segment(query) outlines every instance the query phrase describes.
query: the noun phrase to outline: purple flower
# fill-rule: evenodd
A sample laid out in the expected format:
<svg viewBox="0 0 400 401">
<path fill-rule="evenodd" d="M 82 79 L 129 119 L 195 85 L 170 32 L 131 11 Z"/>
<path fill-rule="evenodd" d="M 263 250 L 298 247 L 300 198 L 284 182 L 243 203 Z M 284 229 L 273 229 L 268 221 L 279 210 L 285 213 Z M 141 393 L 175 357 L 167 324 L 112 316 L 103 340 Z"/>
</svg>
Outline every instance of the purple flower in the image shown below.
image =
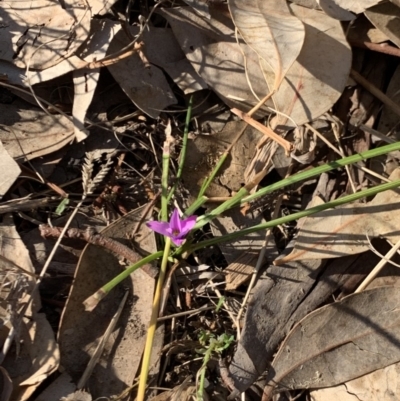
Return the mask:
<svg viewBox="0 0 400 401">
<path fill-rule="evenodd" d="M 147 226 L 154 231 L 167 237 L 171 238 L 173 243 L 178 246 L 182 245 L 186 236 L 191 230 L 194 226 L 196 222 L 197 216 L 190 216 L 185 219 L 180 219 L 178 210 L 176 208 L 172 214 L 170 222 L 151 221 L 147 223 Z"/>
</svg>

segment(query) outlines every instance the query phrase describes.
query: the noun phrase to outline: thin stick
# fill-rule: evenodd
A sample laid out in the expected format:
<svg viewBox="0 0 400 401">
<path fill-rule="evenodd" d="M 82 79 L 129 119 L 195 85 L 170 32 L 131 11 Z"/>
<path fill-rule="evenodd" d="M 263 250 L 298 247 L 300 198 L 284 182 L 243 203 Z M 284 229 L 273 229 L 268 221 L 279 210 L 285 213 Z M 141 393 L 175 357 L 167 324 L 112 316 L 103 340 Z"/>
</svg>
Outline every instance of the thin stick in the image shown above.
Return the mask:
<svg viewBox="0 0 400 401">
<path fill-rule="evenodd" d="M 274 132 L 273 130 L 266 126 L 255 120 L 249 115 L 236 108 L 234 108 L 230 111 L 241 118 L 241 119 L 249 124 L 280 145 L 285 149 L 285 153 L 288 154 L 293 150 L 293 145 L 289 142 Z"/>
<path fill-rule="evenodd" d="M 354 293 L 358 293 L 364 290 L 379 273 L 382 269 L 388 262 L 397 252 L 400 248 L 400 239 L 391 249 L 389 252 L 387 252 L 384 258 L 380 260 L 380 261 L 375 267 L 369 274 L 357 289 Z"/>
<path fill-rule="evenodd" d="M 275 94 L 276 90 L 274 90 L 269 93 L 262 99 L 260 100 L 258 104 L 251 109 L 247 114 L 250 116 L 251 116 L 261 108 L 268 100 L 270 98 Z"/>
<path fill-rule="evenodd" d="M 377 52 L 390 55 L 397 57 L 400 57 L 400 48 L 396 47 L 386 44 L 370 43 L 372 42 L 360 41 L 350 40 L 349 43 L 353 46 L 366 49 Z"/>
<path fill-rule="evenodd" d="M 377 98 L 394 112 L 400 117 L 400 106 L 391 99 L 388 96 L 375 86 L 370 83 L 369 81 L 356 71 L 352 69 L 350 75 L 357 83 L 361 85 Z"/>
<path fill-rule="evenodd" d="M 330 142 L 317 130 L 309 124 L 307 123 L 304 125 L 320 138 L 326 145 L 339 155 L 342 156 L 341 152 Z M 386 182 L 390 182 L 390 180 L 383 176 L 363 166 L 360 166 L 356 163 L 352 165 L 359 169 L 372 176 Z M 388 143 L 393 143 L 396 141 L 392 141 Z"/>
<path fill-rule="evenodd" d="M 339 125 L 340 124 L 335 121 L 331 121 L 331 125 L 333 132 L 338 144 L 338 148 L 340 152 L 341 157 L 343 158 L 345 157 L 345 153 L 343 148 L 341 144 L 339 132 Z M 353 193 L 356 193 L 357 191 L 350 169 L 350 165 L 346 165 L 345 167 L 347 175 L 348 175 L 348 179 L 352 188 Z"/>
<path fill-rule="evenodd" d="M 120 242 L 113 239 L 94 232 L 91 230 L 82 230 L 75 228 L 71 228 L 65 231 L 64 236 L 66 238 L 83 240 L 91 244 L 103 247 L 111 251 L 115 254 L 126 259 L 133 264 L 138 262 L 141 258 L 139 254 Z M 45 238 L 59 238 L 64 228 L 58 227 L 52 227 L 41 224 L 39 228 L 41 236 Z M 149 264 L 146 265 L 142 266 L 142 270 L 151 277 L 155 279 L 159 270 Z"/>
<path fill-rule="evenodd" d="M 119 307 L 115 314 L 112 318 L 104 334 L 96 348 L 88 364 L 77 385 L 78 390 L 83 388 L 92 373 L 95 366 L 100 358 L 105 346 L 115 327 L 120 317 L 126 302 L 129 293 L 130 292 L 126 291 L 124 296 L 120 303 Z"/>
</svg>

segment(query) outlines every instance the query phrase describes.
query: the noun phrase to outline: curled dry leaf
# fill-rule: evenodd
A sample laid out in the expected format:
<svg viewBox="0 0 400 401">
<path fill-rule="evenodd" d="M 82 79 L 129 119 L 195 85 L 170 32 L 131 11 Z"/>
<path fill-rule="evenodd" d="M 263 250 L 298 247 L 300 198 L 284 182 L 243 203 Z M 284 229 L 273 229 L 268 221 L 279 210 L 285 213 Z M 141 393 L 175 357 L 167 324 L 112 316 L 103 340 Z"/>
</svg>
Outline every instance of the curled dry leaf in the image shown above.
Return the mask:
<svg viewBox="0 0 400 401">
<path fill-rule="evenodd" d="M 305 30 L 303 24 L 297 17 L 290 13 L 287 3 L 281 0 L 271 0 L 267 1 L 259 0 L 252 0 L 244 2 L 240 0 L 229 0 L 228 3 L 230 12 L 236 27 L 245 41 L 258 55 L 262 59 L 270 66 L 275 76 L 274 85 L 269 89 L 277 90 L 288 70 L 297 58 L 303 45 L 305 34 Z"/>
<path fill-rule="evenodd" d="M 400 191 L 396 189 L 382 192 L 376 195 L 374 199 L 366 204 L 350 204 L 334 209 L 324 211 L 305 218 L 299 222 L 301 228 L 293 250 L 289 255 L 274 262 L 279 264 L 294 260 L 328 258 L 333 258 L 360 253 L 369 249 L 368 238 L 380 236 L 384 237 L 395 243 L 400 240 L 399 225 L 400 227 L 400 213 L 398 213 L 400 198 Z M 391 181 L 400 179 L 400 169 L 396 169 L 390 176 Z"/>
<path fill-rule="evenodd" d="M 65 0 L 63 4 L 49 0 L 34 0 L 29 2 L 21 1 L 3 1 L 0 10 L 0 18 L 3 28 L 0 32 L 0 53 L 3 60 L 10 61 L 22 68 L 44 69 L 55 65 L 75 52 L 82 45 L 89 35 L 91 14 L 90 10 L 86 3 L 79 0 Z"/>
<path fill-rule="evenodd" d="M 269 383 L 264 391 L 263 401 L 271 399 L 273 390 L 312 388 L 328 387 L 339 384 L 400 361 L 400 293 L 397 287 L 381 287 L 349 296 L 338 302 L 323 307 L 309 314 L 293 328 L 281 346 L 268 373 L 267 379 Z"/>
</svg>

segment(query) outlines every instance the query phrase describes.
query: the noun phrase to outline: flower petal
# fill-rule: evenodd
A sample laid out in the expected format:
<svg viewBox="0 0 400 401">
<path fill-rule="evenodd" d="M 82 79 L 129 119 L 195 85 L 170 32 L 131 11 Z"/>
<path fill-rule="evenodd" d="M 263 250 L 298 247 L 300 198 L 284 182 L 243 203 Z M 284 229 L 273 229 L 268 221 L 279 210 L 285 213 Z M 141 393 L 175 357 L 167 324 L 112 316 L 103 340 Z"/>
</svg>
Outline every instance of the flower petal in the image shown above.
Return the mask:
<svg viewBox="0 0 400 401">
<path fill-rule="evenodd" d="M 182 220 L 181 223 L 181 228 L 179 237 L 186 236 L 192 229 L 195 226 L 196 222 L 197 216 L 193 215 L 194 216 L 190 216 L 187 218 Z"/>
<path fill-rule="evenodd" d="M 169 227 L 170 229 L 170 225 L 168 222 L 150 221 L 146 223 L 147 226 L 154 231 L 165 236 L 171 237 L 171 231 L 168 232 Z"/>
<path fill-rule="evenodd" d="M 174 209 L 174 210 L 170 219 L 170 226 L 173 232 L 174 231 L 181 232 L 181 222 L 178 209 Z"/>
</svg>

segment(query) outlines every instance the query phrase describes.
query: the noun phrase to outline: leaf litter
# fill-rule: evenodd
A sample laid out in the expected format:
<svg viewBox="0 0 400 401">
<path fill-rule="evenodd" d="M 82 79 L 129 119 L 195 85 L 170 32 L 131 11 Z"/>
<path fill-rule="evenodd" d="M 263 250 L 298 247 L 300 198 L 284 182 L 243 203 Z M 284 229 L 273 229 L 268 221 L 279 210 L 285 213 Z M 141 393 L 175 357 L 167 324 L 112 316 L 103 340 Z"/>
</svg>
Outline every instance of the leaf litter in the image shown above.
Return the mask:
<svg viewBox="0 0 400 401">
<path fill-rule="evenodd" d="M 187 1 L 187 6 L 174 8 L 164 5 L 141 4 L 140 12 L 121 0 L 83 3 L 72 0 L 61 6 L 46 2 L 5 2 L 1 12 L 0 64 L 0 138 L 3 148 L 1 259 L 2 285 L 1 300 L 3 363 L 3 400 L 66 400 L 121 396 L 132 400 L 150 317 L 155 281 L 139 269 L 93 308 L 85 311 L 83 302 L 128 265 L 121 256 L 135 254 L 130 263 L 162 248 L 144 222 L 157 216 L 161 177 L 161 150 L 166 132 L 170 132 L 171 174 L 177 173 L 183 126 L 190 93 L 196 97 L 181 181 L 169 208 L 185 212 L 222 155 L 226 160 L 206 194 L 208 201 L 193 214 L 200 216 L 247 187 L 251 195 L 287 174 L 300 172 L 350 154 L 362 152 L 398 138 L 397 82 L 399 33 L 395 24 L 399 2 L 322 0 L 312 1 L 224 3 Z M 397 188 L 366 200 L 323 212 L 279 227 L 177 257 L 169 270 L 152 362 L 150 385 L 171 388 L 164 393 L 149 389 L 148 399 L 196 398 L 219 400 L 245 392 L 250 400 L 270 399 L 273 392 L 289 390 L 294 398 L 297 391 L 345 384 L 348 393 L 378 392 L 387 387 L 396 394 L 398 388 L 382 382 L 382 376 L 398 380 L 397 296 L 396 285 L 397 268 L 387 266 L 372 283 L 385 285 L 359 292 L 358 288 L 373 269 L 385 263 L 393 243 L 399 243 Z M 314 195 L 319 194 L 327 202 L 388 180 L 399 180 L 397 151 L 386 156 L 303 182 L 223 213 L 201 230 L 188 235 L 186 243 L 219 238 L 277 216 L 282 217 L 322 202 Z M 216 352 L 206 365 L 208 380 L 200 395 L 196 378 L 203 370 L 204 338 L 220 338 L 236 335 L 237 344 L 222 351 L 229 368 L 216 367 Z M 50 223 L 57 238 L 78 204 L 80 211 L 51 261 L 53 242 L 39 238 L 38 225 Z M 80 175 L 86 150 L 92 152 L 90 169 L 84 173 L 97 178 L 100 187 L 81 201 Z M 42 284 L 24 318 L 19 317 L 37 280 Z M 216 117 L 216 132 L 209 135 L 202 129 Z M 79 239 L 97 238 L 82 251 Z M 316 401 L 323 390 L 311 390 L 308 395 Z M 108 225 L 99 235 L 90 228 Z M 290 146 L 284 153 L 275 139 Z M 109 248 L 98 245 L 109 236 Z"/>
</svg>

